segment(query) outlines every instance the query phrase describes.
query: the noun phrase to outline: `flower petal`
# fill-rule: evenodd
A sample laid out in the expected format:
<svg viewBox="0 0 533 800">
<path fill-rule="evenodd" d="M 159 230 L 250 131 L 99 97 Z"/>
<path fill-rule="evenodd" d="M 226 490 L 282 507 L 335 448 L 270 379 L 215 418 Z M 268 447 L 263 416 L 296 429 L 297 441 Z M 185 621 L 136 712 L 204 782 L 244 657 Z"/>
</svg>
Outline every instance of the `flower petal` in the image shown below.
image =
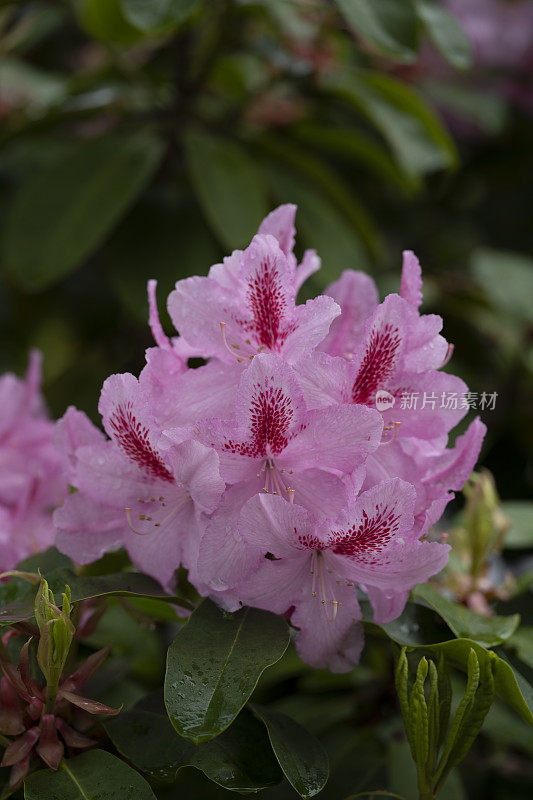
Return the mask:
<svg viewBox="0 0 533 800">
<path fill-rule="evenodd" d="M 357 349 L 367 321 L 378 305 L 378 293 L 374 281 L 366 273 L 350 270 L 345 270 L 337 281 L 326 288 L 325 294 L 333 298 L 341 308 L 341 315 L 334 320 L 327 336 L 319 348 L 333 356 L 341 356 L 350 357 Z"/>
<path fill-rule="evenodd" d="M 405 299 L 412 305 L 418 308 L 422 303 L 423 299 L 422 292 L 422 270 L 418 259 L 412 251 L 403 251 L 403 257 L 400 296 Z"/>
<path fill-rule="evenodd" d="M 309 411 L 304 418 L 304 429 L 290 441 L 279 460 L 285 468 L 303 469 L 316 467 L 351 472 L 363 462 L 369 454 L 379 446 L 383 426 L 381 415 L 375 410 L 359 406 L 346 404 Z"/>
</svg>

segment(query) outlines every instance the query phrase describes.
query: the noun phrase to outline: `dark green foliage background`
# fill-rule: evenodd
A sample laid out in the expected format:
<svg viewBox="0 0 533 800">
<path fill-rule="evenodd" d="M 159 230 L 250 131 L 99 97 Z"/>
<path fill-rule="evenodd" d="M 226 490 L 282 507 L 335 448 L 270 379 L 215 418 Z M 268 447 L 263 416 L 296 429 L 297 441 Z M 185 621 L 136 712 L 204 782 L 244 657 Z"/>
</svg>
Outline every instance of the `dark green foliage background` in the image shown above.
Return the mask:
<svg viewBox="0 0 533 800">
<path fill-rule="evenodd" d="M 244 246 L 265 214 L 281 201 L 299 204 L 297 252 L 314 246 L 323 258 L 323 269 L 304 287 L 304 295 L 318 293 L 345 268 L 367 269 L 384 292 L 398 290 L 402 249 L 415 249 L 424 267 L 425 311 L 441 313 L 456 351 L 450 368 L 478 392 L 499 393 L 495 411 L 481 414 L 489 429 L 482 456 L 506 501 L 532 496 L 533 325 L 532 120 L 509 106 L 498 90 L 497 76 L 484 76 L 486 91 L 476 91 L 479 67 L 471 63 L 467 40 L 436 0 L 183 0 L 1 0 L 0 5 L 0 370 L 23 372 L 30 347 L 44 351 L 45 395 L 55 417 L 73 403 L 95 418 L 100 385 L 110 373 L 141 370 L 145 348 L 152 344 L 147 324 L 146 280 L 157 277 L 163 325 L 172 332 L 163 301 L 177 279 L 202 273 L 236 247 Z M 341 800 L 351 793 L 388 786 L 408 796 L 414 781 L 395 705 L 390 666 L 390 644 L 368 624 L 369 643 L 360 668 L 346 677 L 308 670 L 290 648 L 279 662 L 265 671 L 242 724 L 257 728 L 264 704 L 292 717 L 320 738 L 330 758 L 330 779 L 320 799 Z M 102 700 L 132 708 L 142 695 L 163 685 L 163 653 L 175 633 L 175 613 L 143 584 L 126 603 L 137 612 L 139 624 L 113 599 L 91 644 L 96 648 L 113 638 L 112 660 L 94 686 Z M 494 707 L 462 771 L 467 796 L 454 774 L 442 798 L 518 798 L 531 796 L 531 729 L 502 703 Z M 491 647 L 508 636 L 512 617 L 476 632 L 467 617 L 415 608 L 425 619 L 386 630 L 394 643 L 410 632 L 438 630 L 424 645 L 463 634 Z M 191 756 L 190 746 L 178 765 L 194 762 L 197 767 L 179 770 L 176 784 L 154 788 L 160 799 L 229 797 L 230 793 L 204 777 L 220 767 L 219 753 L 208 749 Z M 503 616 L 521 612 L 523 628 L 511 636 L 511 652 L 531 666 L 533 611 L 529 592 L 496 609 Z M 451 64 L 449 77 L 430 84 L 417 70 L 420 48 L 431 38 Z M 509 540 L 512 558 L 521 558 L 533 542 L 530 507 L 508 507 L 515 523 Z M 107 591 L 97 569 L 79 582 L 79 598 Z M 286 780 L 281 786 L 260 793 L 267 800 L 296 797 Z M 12 613 L 25 620 L 29 607 L 18 598 Z M 269 754 L 257 770 L 280 772 Z"/>
</svg>

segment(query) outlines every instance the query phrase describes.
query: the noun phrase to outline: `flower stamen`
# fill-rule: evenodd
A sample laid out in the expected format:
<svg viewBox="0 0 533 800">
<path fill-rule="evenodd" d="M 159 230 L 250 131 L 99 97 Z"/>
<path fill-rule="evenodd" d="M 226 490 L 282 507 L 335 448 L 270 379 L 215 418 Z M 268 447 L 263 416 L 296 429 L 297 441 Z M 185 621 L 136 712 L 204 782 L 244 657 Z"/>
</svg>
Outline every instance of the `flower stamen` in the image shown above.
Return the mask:
<svg viewBox="0 0 533 800">
<path fill-rule="evenodd" d="M 238 355 L 235 351 L 235 349 L 238 349 L 238 345 L 234 345 L 230 346 L 227 341 L 226 334 L 226 322 L 219 322 L 224 346 L 228 351 L 231 355 L 235 357 L 239 363 L 243 363 L 245 359 Z"/>
</svg>

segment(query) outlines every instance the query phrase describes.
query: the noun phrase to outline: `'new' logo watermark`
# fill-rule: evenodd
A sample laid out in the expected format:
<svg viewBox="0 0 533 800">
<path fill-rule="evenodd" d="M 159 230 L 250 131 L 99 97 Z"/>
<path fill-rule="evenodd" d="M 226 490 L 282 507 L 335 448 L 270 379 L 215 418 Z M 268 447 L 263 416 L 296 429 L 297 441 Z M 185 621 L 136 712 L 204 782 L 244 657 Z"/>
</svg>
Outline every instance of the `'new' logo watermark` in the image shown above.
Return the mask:
<svg viewBox="0 0 533 800">
<path fill-rule="evenodd" d="M 376 393 L 376 398 L 375 402 L 376 408 L 379 412 L 387 411 L 386 410 L 393 407 L 395 403 L 395 397 L 387 391 L 383 390 L 378 390 Z"/>
</svg>

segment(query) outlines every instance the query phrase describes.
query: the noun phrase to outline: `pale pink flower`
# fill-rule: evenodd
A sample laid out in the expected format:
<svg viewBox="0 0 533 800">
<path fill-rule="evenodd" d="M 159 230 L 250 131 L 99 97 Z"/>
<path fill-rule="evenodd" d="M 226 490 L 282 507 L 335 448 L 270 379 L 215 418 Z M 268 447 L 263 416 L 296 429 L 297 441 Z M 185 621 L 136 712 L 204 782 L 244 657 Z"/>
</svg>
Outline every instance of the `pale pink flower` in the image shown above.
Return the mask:
<svg viewBox="0 0 533 800">
<path fill-rule="evenodd" d="M 288 499 L 293 491 L 298 503 L 327 513 L 343 504 L 345 496 L 342 474 L 352 473 L 379 444 L 382 428 L 381 416 L 374 410 L 346 403 L 308 411 L 295 372 L 277 355 L 258 355 L 242 374 L 236 398 L 234 416 L 228 420 L 212 419 L 198 422 L 196 428 L 199 440 L 219 453 L 221 475 L 227 484 L 239 484 L 248 496 L 261 491 L 278 494 Z"/>
<path fill-rule="evenodd" d="M 442 569 L 447 561 L 449 546 L 437 543 L 421 542 L 413 533 L 414 488 L 398 478 L 380 484 L 369 491 L 352 495 L 335 520 L 318 518 L 296 504 L 291 504 L 278 497 L 259 495 L 245 504 L 240 519 L 239 532 L 246 546 L 255 552 L 255 572 L 244 576 L 235 593 L 241 602 L 290 616 L 291 623 L 297 628 L 296 646 L 304 661 L 316 667 L 328 667 L 336 672 L 348 671 L 357 663 L 363 642 L 362 628 L 356 624 L 362 617 L 355 590 L 357 586 L 368 592 L 374 608 L 374 620 L 379 623 L 391 619 L 391 607 L 395 617 L 400 613 L 411 588 Z"/>
<path fill-rule="evenodd" d="M 58 530 L 57 543 L 61 550 L 80 563 L 88 563 L 109 550 L 124 546 L 135 564 L 166 586 L 171 582 L 175 570 L 182 564 L 189 565 L 195 558 L 201 513 L 211 513 L 218 504 L 225 485 L 219 476 L 217 452 L 191 440 L 189 432 L 184 429 L 176 444 L 160 446 L 160 434 L 154 424 L 134 375 L 112 375 L 104 384 L 99 407 L 110 441 L 96 441 L 100 437 L 95 432 L 86 437 L 95 441 L 75 447 L 72 482 L 78 491 L 68 497 L 63 507 L 54 514 Z M 68 426 L 75 411 L 71 410 L 61 424 L 63 428 Z"/>
<path fill-rule="evenodd" d="M 205 357 L 215 357 L 226 363 L 246 365 L 257 353 L 270 352 L 282 355 L 284 359 L 293 362 L 312 350 L 326 336 L 332 320 L 341 312 L 332 298 L 322 296 L 309 301 L 304 305 L 296 305 L 296 295 L 299 283 L 299 275 L 292 260 L 284 252 L 275 237 L 269 234 L 257 234 L 244 252 L 237 251 L 223 264 L 212 267 L 207 278 L 193 277 L 178 282 L 168 301 L 169 313 L 181 336 L 188 344 L 200 348 Z"/>
<path fill-rule="evenodd" d="M 49 419 L 41 393 L 41 355 L 35 351 L 31 353 L 26 377 L 22 380 L 9 373 L 0 377 L 0 571 L 6 571 L 14 567 L 18 562 L 32 553 L 44 549 L 53 543 L 54 533 L 52 521 L 52 511 L 61 501 L 67 487 L 64 471 L 64 460 L 54 446 L 54 423 Z"/>
</svg>

